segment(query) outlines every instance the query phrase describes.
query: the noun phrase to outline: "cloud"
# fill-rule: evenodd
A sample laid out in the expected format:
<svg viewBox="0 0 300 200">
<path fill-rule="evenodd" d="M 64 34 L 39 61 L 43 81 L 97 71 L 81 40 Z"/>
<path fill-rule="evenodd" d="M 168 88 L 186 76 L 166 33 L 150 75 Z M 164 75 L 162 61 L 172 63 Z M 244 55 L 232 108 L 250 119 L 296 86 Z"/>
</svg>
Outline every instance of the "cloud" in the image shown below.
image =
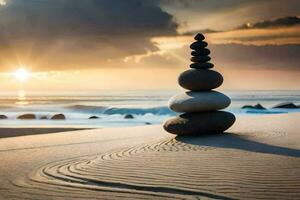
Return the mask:
<svg viewBox="0 0 300 200">
<path fill-rule="evenodd" d="M 275 45 L 296 44 L 300 44 L 300 24 L 295 26 L 287 27 L 279 27 L 274 30 L 274 28 L 249 29 L 242 29 L 226 31 L 216 33 L 208 34 L 209 41 L 215 44 L 234 43 L 245 44 L 250 45 Z"/>
<path fill-rule="evenodd" d="M 42 37 L 46 35 L 47 39 L 49 35 L 54 36 L 79 36 L 82 34 L 95 36 L 96 35 L 105 36 L 110 35 L 119 37 L 123 34 L 138 35 L 174 34 L 177 24 L 173 22 L 172 16 L 161 10 L 157 5 L 149 3 L 152 1 L 131 0 L 127 2 L 120 0 L 50 0 L 10 0 L 9 4 L 1 10 L 1 25 L 14 31 L 14 34 L 18 33 L 17 31 L 34 34 Z"/>
<path fill-rule="evenodd" d="M 182 33 L 181 36 L 193 36 L 199 32 L 206 34 L 206 35 L 210 42 L 215 44 L 236 43 L 250 45 L 275 45 L 296 44 L 300 44 L 300 18 L 296 17 L 284 17 L 273 20 L 265 20 L 260 22 L 256 22 L 251 24 L 249 23 L 241 25 L 236 28 L 227 30 L 222 30 L 218 31 L 207 29 L 209 30 L 199 30 Z"/>
<path fill-rule="evenodd" d="M 253 45 L 231 44 L 222 44 L 220 45 L 210 45 L 212 53 L 212 62 L 215 62 L 217 67 L 222 67 L 238 69 L 247 69 L 260 70 L 269 69 L 286 71 L 289 70 L 300 70 L 299 60 L 300 50 L 300 44 L 288 45 L 271 45 L 257 46 Z"/>
<path fill-rule="evenodd" d="M 40 68 L 67 68 L 97 65 L 111 59 L 121 59 L 127 56 L 140 54 L 144 54 L 148 51 L 155 51 L 156 48 L 150 40 L 154 36 L 176 35 L 177 24 L 171 15 L 164 11 L 158 6 L 156 1 L 130 0 L 131 1 L 115 0 L 33 0 L 11 0 L 4 6 L 0 7 L 0 57 L 3 62 L 0 65 L 5 66 L 15 60 L 15 62 L 27 62 Z"/>
<path fill-rule="evenodd" d="M 220 30 L 232 29 L 244 23 L 261 21 L 265 19 L 272 19 L 284 16 L 297 16 L 300 12 L 300 0 L 289 0 L 287 4 L 287 0 L 228 0 L 224 1 L 216 0 L 160 0 L 162 7 L 168 12 L 174 15 L 180 23 L 180 27 L 179 28 L 180 32 L 187 32 L 195 30 L 201 30 L 205 29 Z"/>
<path fill-rule="evenodd" d="M 252 1 L 246 0 L 228 0 L 224 1 L 214 0 L 160 0 L 161 5 L 173 8 L 174 9 L 188 9 L 196 11 L 197 10 L 201 9 L 201 11 L 208 13 L 214 11 L 218 11 L 231 9 L 242 6 L 243 5 L 247 5 L 252 2 L 256 2 L 257 3 L 261 2 L 261 0 L 250 0 Z"/>
<path fill-rule="evenodd" d="M 259 22 L 253 23 L 255 24 L 247 23 L 242 25 L 237 28 L 238 29 L 253 29 L 270 28 L 287 27 L 298 25 L 300 25 L 300 18 L 296 16 L 288 16 L 290 17 L 277 18 L 279 19 L 271 20 L 267 20 Z"/>
<path fill-rule="evenodd" d="M 259 22 L 249 23 L 245 23 L 235 28 L 227 30 L 219 30 L 207 29 L 190 31 L 182 33 L 181 35 L 194 35 L 200 32 L 209 34 L 209 33 L 228 32 L 238 30 L 243 30 L 248 29 L 246 30 L 253 29 L 265 29 L 282 28 L 286 28 L 296 26 L 300 26 L 300 18 L 296 16 L 285 16 L 287 17 L 278 18 L 274 20 L 264 20 Z"/>
</svg>

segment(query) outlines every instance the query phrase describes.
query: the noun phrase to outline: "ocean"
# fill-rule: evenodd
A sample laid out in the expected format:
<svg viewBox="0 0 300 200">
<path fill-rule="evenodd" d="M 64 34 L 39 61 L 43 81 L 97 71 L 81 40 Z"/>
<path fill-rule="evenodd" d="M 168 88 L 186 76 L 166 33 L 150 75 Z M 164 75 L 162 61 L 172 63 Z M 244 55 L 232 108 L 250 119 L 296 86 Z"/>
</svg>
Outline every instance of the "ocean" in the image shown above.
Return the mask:
<svg viewBox="0 0 300 200">
<path fill-rule="evenodd" d="M 166 106 L 170 97 L 182 91 L 165 91 L 116 91 L 112 92 L 106 91 L 75 94 L 66 92 L 46 94 L 38 93 L 28 94 L 22 93 L 16 94 L 4 93 L 0 93 L 0 114 L 8 118 L 0 120 L 0 127 L 67 127 L 90 128 L 115 127 L 136 126 L 150 124 L 160 124 L 169 117 L 177 115 Z M 277 109 L 271 108 L 277 104 L 285 102 L 292 102 L 297 105 L 300 105 L 300 91 L 222 91 L 232 99 L 231 106 L 225 110 L 232 112 L 236 115 L 252 115 L 273 114 L 295 112 L 300 112 L 300 109 Z M 240 108 L 245 105 L 254 105 L 258 103 L 267 108 L 266 110 L 242 109 Z M 24 114 L 34 114 L 37 119 L 29 120 L 22 120 L 17 117 Z M 64 120 L 51 120 L 51 117 L 56 114 L 63 114 L 67 118 Z M 126 119 L 125 115 L 131 115 L 132 119 Z M 93 116 L 99 119 L 88 119 Z"/>
</svg>

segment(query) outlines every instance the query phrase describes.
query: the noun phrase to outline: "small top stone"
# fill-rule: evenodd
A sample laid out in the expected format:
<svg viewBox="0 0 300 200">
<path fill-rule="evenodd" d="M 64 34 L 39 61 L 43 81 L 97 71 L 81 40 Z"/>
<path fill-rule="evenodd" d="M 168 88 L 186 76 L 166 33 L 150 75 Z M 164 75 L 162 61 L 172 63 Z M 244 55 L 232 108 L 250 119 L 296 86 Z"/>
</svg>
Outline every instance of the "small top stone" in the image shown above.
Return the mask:
<svg viewBox="0 0 300 200">
<path fill-rule="evenodd" d="M 202 41 L 206 38 L 205 37 L 203 34 L 199 33 L 193 38 L 198 41 Z"/>
</svg>

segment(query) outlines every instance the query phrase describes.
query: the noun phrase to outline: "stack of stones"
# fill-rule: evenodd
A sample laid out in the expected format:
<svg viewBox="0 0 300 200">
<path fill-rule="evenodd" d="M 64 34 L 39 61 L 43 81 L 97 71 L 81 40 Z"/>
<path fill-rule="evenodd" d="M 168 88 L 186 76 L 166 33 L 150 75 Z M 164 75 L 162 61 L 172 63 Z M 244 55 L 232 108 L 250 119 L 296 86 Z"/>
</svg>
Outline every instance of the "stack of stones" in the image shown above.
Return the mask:
<svg viewBox="0 0 300 200">
<path fill-rule="evenodd" d="M 178 81 L 180 86 L 189 91 L 170 98 L 169 105 L 170 109 L 174 111 L 182 114 L 174 118 L 167 120 L 164 125 L 165 130 L 171 133 L 179 135 L 196 135 L 217 133 L 221 133 L 231 127 L 235 121 L 235 116 L 229 112 L 219 111 L 229 106 L 231 102 L 230 98 L 219 92 L 212 90 L 221 86 L 223 82 L 223 78 L 221 74 L 211 69 L 215 66 L 209 62 L 212 59 L 209 57 L 210 51 L 207 47 L 208 43 L 204 41 L 205 37 L 200 33 L 195 36 L 195 42 L 190 45 L 190 48 L 194 51 L 190 52 L 192 56 L 191 60 L 193 63 L 189 66 L 192 68 L 180 74 Z"/>
</svg>

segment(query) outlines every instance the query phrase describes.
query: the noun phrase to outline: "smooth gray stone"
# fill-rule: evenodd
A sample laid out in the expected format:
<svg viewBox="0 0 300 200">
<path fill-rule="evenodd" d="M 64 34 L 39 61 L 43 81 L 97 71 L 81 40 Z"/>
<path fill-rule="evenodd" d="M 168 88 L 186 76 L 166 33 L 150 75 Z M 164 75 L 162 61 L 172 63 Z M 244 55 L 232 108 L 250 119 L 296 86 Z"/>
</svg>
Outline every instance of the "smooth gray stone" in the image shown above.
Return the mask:
<svg viewBox="0 0 300 200">
<path fill-rule="evenodd" d="M 211 60 L 211 57 L 207 56 L 199 56 L 195 57 L 191 57 L 191 59 L 190 60 L 195 63 L 203 63 L 207 62 Z"/>
<path fill-rule="evenodd" d="M 190 68 L 199 69 L 210 69 L 214 67 L 214 64 L 210 63 L 192 63 L 191 65 L 190 63 Z"/>
<path fill-rule="evenodd" d="M 196 91 L 205 90 L 211 90 L 217 88 L 222 85 L 223 81 L 223 78 L 221 74 L 217 72 L 212 70 L 200 69 L 190 69 L 180 74 L 179 79 L 178 77 L 178 82 L 180 86 L 188 90 Z"/>
<path fill-rule="evenodd" d="M 180 135 L 197 135 L 212 134 L 221 133 L 225 131 L 233 125 L 235 121 L 235 116 L 231 113 L 220 111 L 216 111 L 214 112 L 191 113 L 186 113 L 166 121 L 163 126 L 166 131 L 173 134 Z"/>
<path fill-rule="evenodd" d="M 191 49 L 195 50 L 199 50 L 204 48 L 208 46 L 208 43 L 204 41 L 199 41 L 192 43 L 190 46 Z"/>
<path fill-rule="evenodd" d="M 200 41 L 204 40 L 205 38 L 205 36 L 203 34 L 199 33 L 194 37 L 195 40 Z"/>
<path fill-rule="evenodd" d="M 210 54 L 210 50 L 207 48 L 202 48 L 204 49 L 200 49 L 196 51 L 192 51 L 191 54 L 193 56 L 206 56 Z"/>
<path fill-rule="evenodd" d="M 181 113 L 192 112 L 197 112 L 214 111 L 223 109 L 229 106 L 231 102 L 230 98 L 220 92 L 212 91 L 190 92 L 192 91 L 177 95 L 173 97 L 169 100 L 169 108 L 174 111 L 177 112 Z"/>
</svg>

